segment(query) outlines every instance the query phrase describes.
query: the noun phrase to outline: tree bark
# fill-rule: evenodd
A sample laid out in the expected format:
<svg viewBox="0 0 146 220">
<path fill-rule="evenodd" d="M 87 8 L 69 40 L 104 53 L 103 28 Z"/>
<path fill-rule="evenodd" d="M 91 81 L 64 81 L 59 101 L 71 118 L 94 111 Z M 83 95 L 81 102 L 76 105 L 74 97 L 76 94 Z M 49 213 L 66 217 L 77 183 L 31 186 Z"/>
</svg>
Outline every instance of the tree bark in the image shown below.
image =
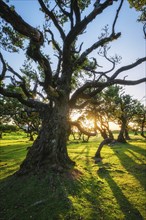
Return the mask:
<svg viewBox="0 0 146 220">
<path fill-rule="evenodd" d="M 131 139 L 129 135 L 127 127 L 125 130 L 125 139 L 127 140 L 131 140 Z"/>
<path fill-rule="evenodd" d="M 136 128 L 134 131 L 134 135 L 138 135 L 138 130 Z"/>
<path fill-rule="evenodd" d="M 109 138 L 114 139 L 114 136 L 111 130 L 109 130 Z"/>
<path fill-rule="evenodd" d="M 100 134 L 101 132 L 101 137 L 102 135 L 103 139 L 107 139 L 108 137 L 108 136 L 105 129 L 102 130 L 101 128 Z"/>
<path fill-rule="evenodd" d="M 95 125 L 95 131 L 97 129 L 100 133 L 103 138 L 104 139 L 108 138 L 108 136 L 106 132 L 106 131 L 107 130 L 100 127 L 96 125 L 98 124 Z"/>
<path fill-rule="evenodd" d="M 144 113 L 142 122 L 141 127 L 141 136 L 144 138 L 146 138 L 145 131 L 144 133 L 146 119 L 146 114 Z"/>
<path fill-rule="evenodd" d="M 146 138 L 146 134 L 145 136 L 144 131 L 142 131 L 141 134 L 142 137 L 145 138 Z"/>
<path fill-rule="evenodd" d="M 82 140 L 83 138 L 83 143 L 85 143 L 89 141 L 90 135 L 87 135 L 86 139 L 84 134 L 83 133 Z"/>
<path fill-rule="evenodd" d="M 69 158 L 66 145 L 67 143 L 69 125 L 68 120 L 68 106 L 63 102 L 59 102 L 55 104 L 55 105 L 51 111 L 51 112 L 47 109 L 45 109 L 42 113 L 42 127 L 39 133 L 37 138 L 32 146 L 29 150 L 27 154 L 26 158 L 20 167 L 18 174 L 24 174 L 32 172 L 38 172 L 42 170 L 46 171 L 50 169 L 54 169 L 60 171 L 71 166 L 72 165 L 74 165 L 74 162 Z"/>
<path fill-rule="evenodd" d="M 124 138 L 124 133 L 123 129 L 121 129 L 117 139 L 118 142 L 122 143 L 126 143 L 125 136 Z"/>
<path fill-rule="evenodd" d="M 32 133 L 30 131 L 29 136 L 30 137 L 29 141 L 34 141 L 34 138 Z"/>
<path fill-rule="evenodd" d="M 97 159 L 101 158 L 101 151 L 104 145 L 105 145 L 110 143 L 114 140 L 110 138 L 107 138 L 103 140 L 100 144 L 95 154 L 95 158 L 94 158 L 96 163 L 97 161 L 98 163 Z"/>
<path fill-rule="evenodd" d="M 122 124 L 121 125 L 121 129 L 118 136 L 117 141 L 121 143 L 126 143 L 126 140 L 124 136 L 125 131 L 126 127 L 126 122 L 125 118 L 121 118 Z"/>
</svg>

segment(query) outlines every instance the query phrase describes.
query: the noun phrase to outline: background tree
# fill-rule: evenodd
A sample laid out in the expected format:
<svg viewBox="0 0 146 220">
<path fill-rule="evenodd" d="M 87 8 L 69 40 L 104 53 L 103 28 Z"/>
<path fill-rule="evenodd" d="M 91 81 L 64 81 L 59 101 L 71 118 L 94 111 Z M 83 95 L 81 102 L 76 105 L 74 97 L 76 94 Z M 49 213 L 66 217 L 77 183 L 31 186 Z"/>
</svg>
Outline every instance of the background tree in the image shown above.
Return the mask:
<svg viewBox="0 0 146 220">
<path fill-rule="evenodd" d="M 138 114 L 139 109 L 141 105 L 140 104 L 137 100 L 132 98 L 130 95 L 126 94 L 125 93 L 124 89 L 122 87 L 115 85 L 117 86 L 112 86 L 107 89 L 104 94 L 107 98 L 104 99 L 107 100 L 106 106 L 108 106 L 108 103 L 110 103 L 111 107 L 109 110 L 110 113 L 111 111 L 110 117 L 111 115 L 110 120 L 120 125 L 120 131 L 117 140 L 119 142 L 125 143 L 126 141 L 130 139 L 128 131 L 129 123 L 132 122 L 134 116 Z"/>
<path fill-rule="evenodd" d="M 124 90 L 123 88 L 116 85 L 117 86 L 111 86 L 106 89 L 101 93 L 104 98 L 102 102 L 102 111 L 98 110 L 96 114 L 100 114 L 100 117 L 102 117 L 108 122 L 106 123 L 113 121 L 111 122 L 117 123 L 119 124 L 121 129 L 120 130 L 117 140 L 119 142 L 126 143 L 126 140 L 130 140 L 131 139 L 129 135 L 129 124 L 132 123 L 132 125 L 136 130 L 140 129 L 141 131 L 141 135 L 145 138 L 144 131 L 146 127 L 145 112 L 144 107 L 139 101 L 134 99 L 129 95 L 125 94 Z M 115 142 L 113 135 L 108 135 L 105 133 L 106 135 L 102 135 L 102 132 L 101 134 L 104 140 L 100 143 L 95 154 L 95 162 L 100 162 L 102 158 L 101 157 L 101 151 L 104 145 L 110 144 L 114 144 Z M 93 118 L 93 110 L 92 108 L 91 115 Z M 100 108 L 101 103 L 98 107 L 99 110 Z M 112 134 L 111 132 L 108 134 Z M 106 115 L 107 117 L 104 116 Z"/>
<path fill-rule="evenodd" d="M 118 112 L 119 115 L 118 118 L 120 126 L 121 127 L 120 132 L 118 136 L 117 141 L 120 142 L 124 143 L 127 141 L 125 140 L 130 140 L 130 138 L 128 132 L 128 124 L 130 119 L 133 115 L 134 114 L 133 110 L 135 102 L 134 104 L 134 102 L 130 96 L 131 95 L 124 95 L 126 94 L 119 96 L 116 102 L 119 107 Z"/>
<path fill-rule="evenodd" d="M 6 132 L 11 130 L 12 126 L 8 126 L 8 123 L 12 123 L 12 121 L 10 113 L 11 106 L 8 106 L 8 108 L 6 107 L 7 105 L 3 97 L 1 95 L 0 97 L 0 139 L 2 138 L 3 134 L 3 132 Z"/>
<path fill-rule="evenodd" d="M 108 96 L 104 97 L 104 92 L 101 92 L 100 95 L 96 96 L 86 108 L 85 110 L 87 119 L 91 121 L 95 125 L 93 126 L 92 124 L 92 130 L 98 131 L 104 139 L 108 138 L 109 137 L 112 139 L 114 139 L 112 132 L 110 129 L 109 122 L 110 122 L 111 114 L 110 107 L 111 107 L 109 102 L 107 100 Z"/>
<path fill-rule="evenodd" d="M 28 108 L 24 107 L 26 108 L 21 108 L 21 111 L 19 108 L 19 111 L 15 112 L 16 113 L 12 115 L 12 119 L 13 118 L 15 124 L 22 130 L 27 133 L 27 134 L 30 139 L 28 140 L 33 141 L 34 141 L 34 135 L 38 135 L 41 125 L 41 121 L 37 112 L 33 111 L 33 109 L 31 109 L 27 107 Z"/>
<path fill-rule="evenodd" d="M 34 135 L 37 134 L 38 134 L 41 124 L 40 118 L 35 110 L 24 106 L 19 102 L 15 99 L 5 97 L 1 97 L 0 102 L 1 100 L 1 108 L 0 106 L 1 114 L 1 125 L 2 123 L 2 122 L 7 125 L 13 124 L 14 125 L 18 128 L 22 130 L 27 133 L 30 138 L 31 141 L 35 140 L 34 139 Z"/>
<path fill-rule="evenodd" d="M 92 136 L 96 136 L 97 134 L 96 130 L 94 128 L 93 130 L 93 125 L 91 125 L 91 122 L 90 124 L 87 116 L 86 111 L 82 110 L 82 113 L 81 114 L 76 120 L 72 121 L 72 120 L 70 121 L 71 127 L 71 131 L 72 131 L 71 133 L 76 141 L 76 139 L 81 140 L 84 142 L 88 142 L 90 137 Z"/>
<path fill-rule="evenodd" d="M 1 28 L 1 47 L 10 52 L 18 52 L 21 48 L 27 57 L 26 61 L 23 67 L 18 71 L 14 70 L 11 66 L 6 63 L 1 53 L 0 56 L 2 67 L 2 71 L 0 77 L 1 82 L 0 87 L 0 92 L 2 95 L 16 99 L 24 105 L 37 111 L 42 121 L 42 127 L 36 140 L 28 152 L 26 158 L 22 164 L 18 173 L 22 174 L 36 170 L 53 168 L 54 169 L 63 169 L 69 167 L 74 164 L 70 159 L 67 152 L 66 144 L 70 127 L 69 122 L 69 109 L 77 108 L 81 108 L 87 104 L 98 93 L 108 86 L 116 84 L 127 85 L 135 85 L 146 81 L 146 77 L 135 81 L 120 79 L 119 74 L 135 67 L 146 61 L 146 57 L 141 58 L 131 64 L 127 65 L 115 70 L 115 64 L 108 71 L 97 71 L 99 65 L 96 57 L 92 58 L 92 52 L 117 39 L 121 36 L 121 32 L 116 32 L 115 28 L 119 13 L 124 0 L 119 1 L 113 0 L 112 1 L 106 0 L 102 3 L 95 6 L 92 1 L 88 0 L 84 1 L 76 0 L 61 1 L 37 0 L 40 6 L 41 12 L 44 16 L 44 23 L 43 27 L 33 27 L 28 23 L 16 12 L 14 7 L 7 4 L 3 1 L 0 1 L 0 15 L 2 19 Z M 115 17 L 109 29 L 105 27 L 102 32 L 98 34 L 97 40 L 89 46 L 81 44 L 79 40 L 85 33 L 85 29 L 88 33 L 88 27 L 92 21 L 99 18 L 99 15 L 110 9 L 114 4 L 118 5 L 115 11 Z M 30 67 L 35 63 L 36 68 Z M 11 90 L 9 89 L 8 84 L 11 84 Z M 21 89 L 18 92 L 17 88 Z"/>
<path fill-rule="evenodd" d="M 137 103 L 135 107 L 136 113 L 133 117 L 132 120 L 132 127 L 136 134 L 137 134 L 138 131 L 140 131 L 142 137 L 146 138 L 145 131 L 146 133 L 146 107 L 143 106 L 145 105 L 142 105 L 138 100 Z"/>
</svg>

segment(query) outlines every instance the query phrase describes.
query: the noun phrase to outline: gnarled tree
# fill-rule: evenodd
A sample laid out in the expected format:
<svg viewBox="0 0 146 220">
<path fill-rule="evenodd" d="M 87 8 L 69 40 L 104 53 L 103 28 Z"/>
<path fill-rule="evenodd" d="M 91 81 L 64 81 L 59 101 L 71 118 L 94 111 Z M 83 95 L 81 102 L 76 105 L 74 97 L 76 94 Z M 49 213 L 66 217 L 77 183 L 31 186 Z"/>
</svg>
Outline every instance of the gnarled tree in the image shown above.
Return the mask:
<svg viewBox="0 0 146 220">
<path fill-rule="evenodd" d="M 42 121 L 42 127 L 36 140 L 28 152 L 26 158 L 20 167 L 19 174 L 22 174 L 43 168 L 47 170 L 51 167 L 56 168 L 66 168 L 73 164 L 68 155 L 66 145 L 69 128 L 69 108 L 81 108 L 87 104 L 97 93 L 101 92 L 104 88 L 114 84 L 129 85 L 135 85 L 146 81 L 146 77 L 135 81 L 118 78 L 119 74 L 135 67 L 146 61 L 146 57 L 141 58 L 131 64 L 122 67 L 114 71 L 115 65 L 113 61 L 113 67 L 105 72 L 101 71 L 97 71 L 98 62 L 95 56 L 91 61 L 92 52 L 117 39 L 121 36 L 121 32 L 116 32 L 115 28 L 118 16 L 124 0 L 118 1 L 116 0 L 105 0 L 98 4 L 93 5 L 94 2 L 87 0 L 83 1 L 79 0 L 38 0 L 41 11 L 44 15 L 44 24 L 42 29 L 37 28 L 28 23 L 16 12 L 14 7 L 10 6 L 1 0 L 0 3 L 0 15 L 2 19 L 1 46 L 11 52 L 17 52 L 19 48 L 23 48 L 27 59 L 24 67 L 20 69 L 20 73 L 6 63 L 4 57 L 0 55 L 2 66 L 2 71 L 0 77 L 1 82 L 0 87 L 0 93 L 5 96 L 15 98 L 24 105 L 34 109 L 39 113 Z M 93 20 L 98 19 L 99 15 L 112 8 L 117 3 L 117 9 L 115 9 L 115 17 L 112 24 L 110 34 L 105 27 L 104 32 L 99 36 L 95 42 L 85 49 L 79 39 L 85 32 L 89 25 Z M 29 62 L 34 61 L 38 64 L 38 69 L 31 69 Z M 54 50 L 55 60 L 53 64 L 50 56 Z M 9 90 L 8 84 L 11 84 L 11 90 Z M 44 47 L 48 49 L 43 51 Z M 82 80 L 78 81 L 81 76 Z"/>
</svg>

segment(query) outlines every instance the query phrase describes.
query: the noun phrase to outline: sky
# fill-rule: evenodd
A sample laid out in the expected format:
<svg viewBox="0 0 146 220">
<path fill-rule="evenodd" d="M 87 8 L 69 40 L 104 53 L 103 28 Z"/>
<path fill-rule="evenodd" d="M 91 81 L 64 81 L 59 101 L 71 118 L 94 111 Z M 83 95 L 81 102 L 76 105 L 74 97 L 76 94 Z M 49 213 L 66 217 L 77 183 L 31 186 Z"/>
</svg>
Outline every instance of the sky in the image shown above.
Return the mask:
<svg viewBox="0 0 146 220">
<path fill-rule="evenodd" d="M 117 68 L 130 64 L 134 62 L 139 58 L 146 56 L 146 41 L 145 41 L 142 29 L 142 24 L 136 21 L 140 13 L 134 9 L 130 9 L 127 0 L 124 0 L 124 4 L 120 13 L 116 27 L 116 31 L 122 33 L 122 36 L 116 41 L 112 42 L 111 47 L 109 54 L 111 56 L 118 53 L 122 58 L 120 65 L 117 66 Z M 105 25 L 109 24 L 109 27 L 114 18 L 115 12 L 115 7 L 117 8 L 119 1 L 114 6 L 110 7 L 88 26 L 87 32 L 84 37 L 79 38 L 79 43 L 84 42 L 83 47 L 84 50 L 93 44 L 96 41 L 101 32 L 101 30 Z M 31 25 L 35 27 L 41 26 L 43 23 L 43 16 L 39 10 L 39 5 L 37 0 L 10 0 L 9 3 L 14 5 L 16 10 L 23 18 L 27 22 Z M 146 99 L 143 97 L 146 97 L 146 84 L 144 83 L 134 86 L 125 86 L 126 93 L 131 95 L 135 98 L 139 100 L 146 105 Z M 129 76 L 125 79 L 138 79 L 146 76 L 146 64 L 143 64 L 133 69 L 124 73 L 119 76 L 122 78 L 127 75 Z M 24 57 L 22 53 L 18 54 L 10 54 L 6 52 L 2 51 L 5 58 L 14 69 L 18 70 L 23 63 Z M 108 64 L 104 61 L 99 58 L 99 62 L 102 62 L 103 66 L 103 70 L 108 68 Z M 91 0 L 91 9 L 95 1 Z M 91 55 L 97 57 L 97 52 L 95 52 Z M 86 10 L 86 14 L 89 12 L 90 8 Z"/>
</svg>

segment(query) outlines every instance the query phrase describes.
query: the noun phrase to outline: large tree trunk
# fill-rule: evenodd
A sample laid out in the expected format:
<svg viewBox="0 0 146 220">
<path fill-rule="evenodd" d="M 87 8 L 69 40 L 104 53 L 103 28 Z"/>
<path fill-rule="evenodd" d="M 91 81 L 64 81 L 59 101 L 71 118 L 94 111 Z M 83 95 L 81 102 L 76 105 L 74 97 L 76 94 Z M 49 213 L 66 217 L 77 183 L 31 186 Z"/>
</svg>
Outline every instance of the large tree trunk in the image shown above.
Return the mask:
<svg viewBox="0 0 146 220">
<path fill-rule="evenodd" d="M 66 146 L 68 135 L 69 126 L 68 121 L 68 105 L 64 102 L 61 103 L 57 102 L 51 111 L 46 109 L 43 112 L 42 127 L 40 131 L 38 136 L 33 145 L 28 152 L 26 158 L 20 167 L 18 174 L 24 174 L 28 172 L 34 171 L 45 170 L 47 171 L 49 169 L 62 170 L 65 168 L 69 167 L 74 164 L 71 160 L 68 155 Z"/>
</svg>

